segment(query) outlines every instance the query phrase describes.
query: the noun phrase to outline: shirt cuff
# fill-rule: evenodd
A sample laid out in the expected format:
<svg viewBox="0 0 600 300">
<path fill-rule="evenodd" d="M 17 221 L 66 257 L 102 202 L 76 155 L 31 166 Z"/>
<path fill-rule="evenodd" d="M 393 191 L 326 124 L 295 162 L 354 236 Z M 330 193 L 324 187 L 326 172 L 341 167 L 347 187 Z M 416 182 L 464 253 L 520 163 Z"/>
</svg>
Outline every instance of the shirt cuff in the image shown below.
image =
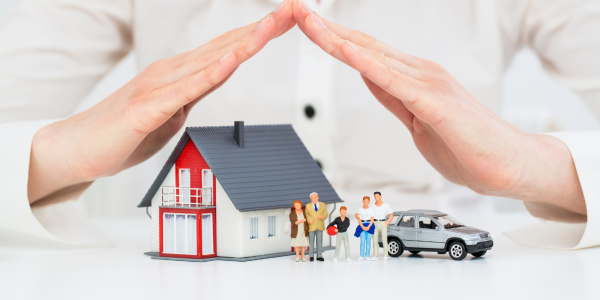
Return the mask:
<svg viewBox="0 0 600 300">
<path fill-rule="evenodd" d="M 558 249 L 578 249 L 596 246 L 600 245 L 600 137 L 600 131 L 584 131 L 582 132 L 560 132 L 548 134 L 562 140 L 570 150 L 583 192 L 587 211 L 587 223 L 575 224 L 543 220 L 542 223 L 503 233 L 516 242 L 529 246 Z"/>
<path fill-rule="evenodd" d="M 52 204 L 37 208 L 32 211 L 28 197 L 28 176 L 32 141 L 38 130 L 59 120 L 53 119 L 0 124 L 0 140 L 5 141 L 5 147 L 0 147 L 0 189 L 4 195 L 0 199 L 0 229 L 6 229 L 37 237 L 70 244 L 89 245 L 111 245 L 110 241 L 93 223 L 90 219 L 86 217 L 74 207 L 73 201 Z"/>
</svg>

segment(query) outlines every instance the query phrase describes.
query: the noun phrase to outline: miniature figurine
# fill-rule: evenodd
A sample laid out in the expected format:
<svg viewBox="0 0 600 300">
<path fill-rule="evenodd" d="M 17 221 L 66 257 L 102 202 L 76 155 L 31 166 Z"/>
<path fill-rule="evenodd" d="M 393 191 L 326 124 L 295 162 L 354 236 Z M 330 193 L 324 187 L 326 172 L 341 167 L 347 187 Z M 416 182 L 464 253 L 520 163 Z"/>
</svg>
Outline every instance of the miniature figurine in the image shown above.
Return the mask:
<svg viewBox="0 0 600 300">
<path fill-rule="evenodd" d="M 378 260 L 379 250 L 378 243 L 379 237 L 379 233 L 381 233 L 381 237 L 384 248 L 384 255 L 383 259 L 384 261 L 388 260 L 387 227 L 393 218 L 393 212 L 389 204 L 382 201 L 382 197 L 380 192 L 375 192 L 374 197 L 376 201 L 375 203 L 370 205 L 374 212 L 374 227 L 375 227 L 373 243 L 373 260 Z"/>
<path fill-rule="evenodd" d="M 442 254 L 449 252 L 450 257 L 454 260 L 461 260 L 465 258 L 468 253 L 476 257 L 480 257 L 493 247 L 493 240 L 490 233 L 473 227 L 466 226 L 452 217 L 439 211 L 431 210 L 409 210 L 407 211 L 399 211 L 393 213 L 394 218 L 387 228 L 388 238 L 388 251 L 390 256 L 395 257 L 399 257 L 406 250 L 413 254 L 417 254 L 422 251 L 435 252 Z"/>
<path fill-rule="evenodd" d="M 360 238 L 361 242 L 360 247 L 360 256 L 358 260 L 360 261 L 366 258 L 368 260 L 373 260 L 370 256 L 371 240 L 374 232 L 374 228 L 373 224 L 374 220 L 374 214 L 373 210 L 369 205 L 370 201 L 370 197 L 366 196 L 363 199 L 363 207 L 359 209 L 357 214 L 356 214 L 359 224 L 356 229 L 355 236 Z"/>
<path fill-rule="evenodd" d="M 324 203 L 318 201 L 319 197 L 317 193 L 314 192 L 310 194 L 311 203 L 306 205 L 305 211 L 309 225 L 309 251 L 310 261 L 314 260 L 314 251 L 316 247 L 317 261 L 324 261 L 324 258 L 322 256 L 322 242 L 323 232 L 325 229 L 324 220 L 328 215 L 326 208 Z M 316 246 L 315 244 L 315 238 L 316 240 Z"/>
<path fill-rule="evenodd" d="M 302 209 L 302 203 L 298 200 L 294 200 L 293 205 L 294 209 L 290 212 L 289 218 L 292 225 L 291 234 L 291 246 L 294 247 L 296 254 L 296 262 L 299 262 L 300 258 L 300 250 L 301 252 L 301 258 L 303 262 L 306 262 L 305 253 L 306 248 L 309 244 L 308 236 L 309 236 L 308 228 L 305 224 L 306 220 L 304 213 Z"/>
<path fill-rule="evenodd" d="M 336 242 L 334 258 L 334 263 L 336 263 L 340 252 L 341 245 L 343 242 L 345 249 L 346 261 L 351 262 L 350 256 L 348 235 L 347 230 L 350 225 L 350 220 L 346 216 L 347 212 L 347 208 L 345 206 L 341 206 L 339 212 L 340 210 L 340 216 L 334 219 L 334 221 L 327 226 L 328 230 L 331 227 L 338 227 L 334 230 L 336 233 Z"/>
</svg>

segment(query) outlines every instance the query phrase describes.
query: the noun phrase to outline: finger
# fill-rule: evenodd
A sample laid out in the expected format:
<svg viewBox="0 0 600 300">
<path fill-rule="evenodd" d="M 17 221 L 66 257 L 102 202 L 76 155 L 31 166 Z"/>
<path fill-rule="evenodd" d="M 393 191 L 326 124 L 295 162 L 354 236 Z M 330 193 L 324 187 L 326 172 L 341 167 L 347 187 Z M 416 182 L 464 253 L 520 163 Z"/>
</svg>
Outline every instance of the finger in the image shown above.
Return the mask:
<svg viewBox="0 0 600 300">
<path fill-rule="evenodd" d="M 363 75 L 360 75 L 368 88 L 375 97 L 382 105 L 396 116 L 407 128 L 413 134 L 413 122 L 414 116 L 404 105 L 404 104 L 395 97 L 390 94 L 382 89 L 377 85 Z"/>
<path fill-rule="evenodd" d="M 431 118 L 436 115 L 432 113 L 448 103 L 437 102 L 431 103 L 429 95 L 429 85 L 399 72 L 363 53 L 355 46 L 352 43 L 348 42 L 341 46 L 341 51 L 350 66 L 354 68 L 371 81 L 385 91 L 401 101 L 408 110 L 428 123 L 438 121 Z"/>
<path fill-rule="evenodd" d="M 237 66 L 237 57 L 235 53 L 231 53 L 226 55 L 220 60 L 203 70 L 163 88 L 154 91 L 149 95 L 151 100 L 143 106 L 143 112 L 147 114 L 152 121 L 154 120 L 159 125 L 163 123 L 182 107 L 198 98 L 216 86 L 228 76 Z"/>
<path fill-rule="evenodd" d="M 294 26 L 296 22 L 293 22 L 291 0 L 285 0 L 272 12 L 261 20 L 243 27 L 237 28 L 229 31 L 205 44 L 200 46 L 193 50 L 177 55 L 173 57 L 173 62 L 177 67 L 189 60 L 209 52 L 220 50 L 246 37 L 250 34 L 268 17 L 277 24 L 275 34 L 269 38 L 274 38 L 286 32 Z M 293 23 L 291 28 L 289 23 Z"/>
<path fill-rule="evenodd" d="M 398 60 L 409 66 L 417 68 L 423 67 L 424 63 L 422 59 L 402 52 L 388 45 L 365 33 L 356 30 L 352 30 L 338 24 L 322 19 L 327 28 L 343 39 L 349 40 L 354 43 L 364 48 L 372 49 L 372 50 L 383 53 L 388 56 Z"/>
<path fill-rule="evenodd" d="M 307 36 L 312 37 L 312 41 L 320 47 L 326 52 L 343 62 L 349 64 L 342 54 L 341 49 L 347 40 L 342 38 L 329 29 L 316 14 L 312 13 L 306 16 L 304 24 Z M 425 78 L 426 74 L 422 71 L 407 65 L 400 61 L 390 57 L 381 52 L 367 48 L 357 46 L 362 52 L 372 56 L 372 58 L 404 74 L 417 79 Z"/>
<path fill-rule="evenodd" d="M 255 29 L 254 31 L 248 34 L 245 38 L 217 51 L 214 51 L 198 57 L 175 69 L 171 70 L 166 74 L 155 80 L 160 80 L 159 86 L 164 86 L 175 82 L 191 75 L 197 73 L 211 65 L 217 61 L 226 54 L 232 52 L 236 54 L 238 66 L 260 51 L 271 39 L 276 29 L 275 21 L 268 15 Z"/>
<path fill-rule="evenodd" d="M 226 82 L 228 81 L 230 77 L 234 74 L 237 69 L 237 67 L 232 71 L 220 82 L 215 86 L 210 89 L 199 97 L 193 101 L 184 106 L 183 108 L 186 114 L 187 115 L 196 104 L 204 98 L 211 94 L 214 91 L 220 87 Z"/>
</svg>

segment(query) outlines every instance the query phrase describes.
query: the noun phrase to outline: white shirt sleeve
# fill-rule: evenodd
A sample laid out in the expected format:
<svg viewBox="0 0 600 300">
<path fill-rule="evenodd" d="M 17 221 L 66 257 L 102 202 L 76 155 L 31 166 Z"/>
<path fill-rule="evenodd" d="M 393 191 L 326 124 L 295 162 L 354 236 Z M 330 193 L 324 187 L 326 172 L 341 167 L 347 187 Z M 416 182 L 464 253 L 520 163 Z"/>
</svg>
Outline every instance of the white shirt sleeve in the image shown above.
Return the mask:
<svg viewBox="0 0 600 300">
<path fill-rule="evenodd" d="M 0 149 L 0 188 L 3 192 L 0 202 L 0 228 L 13 230 L 34 236 L 78 244 L 91 242 L 89 237 L 95 236 L 100 238 L 90 244 L 106 244 L 103 235 L 98 233 L 91 221 L 76 211 L 71 203 L 62 203 L 31 209 L 28 199 L 27 190 L 30 152 L 33 138 L 39 129 L 59 119 L 69 117 L 83 98 L 93 87 L 131 48 L 131 4 L 129 0 L 25 0 L 14 10 L 5 16 L 0 24 L 0 139 L 3 143 Z"/>
<path fill-rule="evenodd" d="M 587 0 L 559 1 L 531 0 L 526 7 L 522 19 L 518 20 L 521 25 L 518 36 L 522 45 L 531 47 L 538 55 L 544 68 L 553 79 L 577 93 L 596 116 L 600 118 L 600 60 L 598 56 L 600 52 L 600 43 L 596 37 L 600 31 L 600 2 Z M 510 239 L 529 246 L 566 249 L 576 249 L 600 245 L 600 131 L 588 131 L 586 132 L 563 132 L 551 134 L 564 142 L 571 151 L 583 191 L 587 209 L 587 223 L 573 223 L 550 221 L 544 221 L 539 224 L 505 233 Z M 552 219 L 561 219 L 558 215 L 552 215 Z M 511 13 L 510 9 L 505 12 L 508 17 Z"/>
</svg>

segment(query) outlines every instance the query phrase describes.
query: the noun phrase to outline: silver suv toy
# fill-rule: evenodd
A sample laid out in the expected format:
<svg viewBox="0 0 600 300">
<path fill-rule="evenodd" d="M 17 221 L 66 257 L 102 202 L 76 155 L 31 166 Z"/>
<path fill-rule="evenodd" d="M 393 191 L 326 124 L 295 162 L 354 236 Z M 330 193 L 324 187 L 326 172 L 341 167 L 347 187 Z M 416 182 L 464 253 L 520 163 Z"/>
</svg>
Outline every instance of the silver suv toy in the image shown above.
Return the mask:
<svg viewBox="0 0 600 300">
<path fill-rule="evenodd" d="M 449 215 L 438 211 L 430 210 L 410 210 L 394 212 L 392 221 L 387 228 L 388 240 L 388 252 L 391 257 L 400 257 L 405 249 L 414 255 L 422 251 L 435 252 L 442 254 L 449 252 L 450 257 L 455 260 L 461 260 L 465 258 L 468 253 L 476 257 L 480 257 L 493 247 L 493 241 L 489 232 L 472 227 L 464 225 Z M 382 247 L 381 237 L 379 237 L 379 245 Z"/>
</svg>

